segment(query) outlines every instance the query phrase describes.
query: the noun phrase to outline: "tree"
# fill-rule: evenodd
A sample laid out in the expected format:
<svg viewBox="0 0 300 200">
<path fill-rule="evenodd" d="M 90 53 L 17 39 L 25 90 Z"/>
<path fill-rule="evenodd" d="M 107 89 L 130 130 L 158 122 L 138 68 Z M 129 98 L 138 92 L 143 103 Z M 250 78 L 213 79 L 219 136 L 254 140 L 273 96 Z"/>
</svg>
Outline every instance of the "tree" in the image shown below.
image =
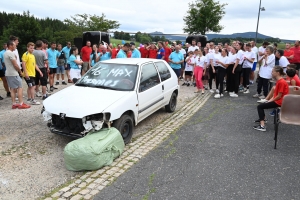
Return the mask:
<svg viewBox="0 0 300 200">
<path fill-rule="evenodd" d="M 208 32 L 214 32 L 218 33 L 224 28 L 221 24 L 220 26 L 220 21 L 225 14 L 225 13 L 224 9 L 227 4 L 220 4 L 219 1 L 209 0 L 196 0 L 196 2 L 189 3 L 189 9 L 187 12 L 187 14 L 183 19 L 185 23 L 185 28 L 184 26 L 183 30 L 185 33 L 194 34 L 200 34 L 204 35 Z"/>
</svg>

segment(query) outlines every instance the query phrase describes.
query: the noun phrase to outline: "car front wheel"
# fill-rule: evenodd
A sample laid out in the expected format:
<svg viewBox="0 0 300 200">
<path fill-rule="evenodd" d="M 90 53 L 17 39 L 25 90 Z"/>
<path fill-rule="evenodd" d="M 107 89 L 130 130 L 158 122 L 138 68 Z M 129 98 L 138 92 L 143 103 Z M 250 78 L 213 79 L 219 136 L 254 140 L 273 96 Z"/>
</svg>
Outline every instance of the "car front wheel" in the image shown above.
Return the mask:
<svg viewBox="0 0 300 200">
<path fill-rule="evenodd" d="M 134 124 L 133 120 L 131 116 L 127 114 L 123 114 L 119 119 L 115 120 L 114 124 L 113 122 L 113 127 L 114 127 L 119 130 L 123 138 L 125 144 L 128 144 L 131 140 L 133 134 Z"/>
<path fill-rule="evenodd" d="M 175 111 L 177 103 L 177 94 L 174 92 L 173 92 L 170 99 L 169 104 L 165 106 L 165 108 L 167 112 L 172 113 Z"/>
</svg>

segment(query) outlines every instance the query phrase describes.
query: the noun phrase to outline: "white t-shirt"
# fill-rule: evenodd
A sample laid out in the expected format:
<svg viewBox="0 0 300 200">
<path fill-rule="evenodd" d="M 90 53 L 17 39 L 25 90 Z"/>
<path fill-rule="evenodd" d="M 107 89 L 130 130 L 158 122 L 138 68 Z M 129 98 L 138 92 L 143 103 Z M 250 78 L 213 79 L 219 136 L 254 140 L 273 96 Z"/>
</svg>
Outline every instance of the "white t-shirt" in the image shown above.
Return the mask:
<svg viewBox="0 0 300 200">
<path fill-rule="evenodd" d="M 239 64 L 241 65 L 243 63 L 244 59 L 244 51 L 243 50 L 239 50 L 237 54 L 237 59 L 239 59 Z"/>
<path fill-rule="evenodd" d="M 208 52 L 210 53 L 214 53 L 216 51 L 214 49 L 210 49 L 209 47 Z"/>
<path fill-rule="evenodd" d="M 225 64 L 229 64 L 229 60 L 228 56 L 223 57 L 222 55 L 219 59 L 219 61 Z M 226 69 L 223 65 L 219 64 L 219 66 L 225 69 Z"/>
<path fill-rule="evenodd" d="M 179 50 L 185 57 L 186 53 L 185 49 L 181 49 Z"/>
<path fill-rule="evenodd" d="M 188 57 L 184 60 L 186 61 L 185 71 L 193 71 L 193 69 L 195 62 L 195 58 L 193 55 L 190 59 Z M 190 60 L 188 61 L 187 62 L 188 59 Z"/>
<path fill-rule="evenodd" d="M 188 52 L 192 51 L 193 53 L 197 48 L 199 51 L 199 47 L 197 46 L 191 46 L 188 48 Z"/>
<path fill-rule="evenodd" d="M 274 68 L 275 64 L 275 56 L 276 55 L 272 54 L 268 56 L 267 60 L 268 61 L 263 63 L 265 64 L 261 66 L 260 69 L 259 73 L 260 77 L 267 79 L 271 79 L 272 77 L 272 69 Z M 266 60 L 264 59 L 263 59 L 264 61 Z"/>
<path fill-rule="evenodd" d="M 259 52 L 264 53 L 265 53 L 266 47 L 265 49 L 262 45 L 260 48 L 259 46 L 258 52 L 259 53 Z M 259 56 L 259 54 L 258 55 L 258 60 L 260 60 L 262 56 Z"/>
<path fill-rule="evenodd" d="M 255 45 L 251 50 L 255 53 L 255 58 L 254 62 L 257 62 L 257 59 L 258 49 Z"/>
<path fill-rule="evenodd" d="M 22 69 L 20 60 L 18 51 L 16 48 L 13 52 L 16 56 L 16 61 L 18 65 L 20 68 L 21 69 Z"/>
<path fill-rule="evenodd" d="M 279 66 L 284 67 L 282 68 L 286 68 L 288 64 L 289 65 L 290 64 L 288 60 L 285 56 L 281 56 L 281 58 L 279 60 Z"/>
<path fill-rule="evenodd" d="M 231 56 L 230 54 L 228 58 L 229 62 L 230 63 L 236 64 L 235 63 L 237 59 L 237 54 L 232 55 L 234 54 L 231 54 Z"/>
<path fill-rule="evenodd" d="M 205 67 L 205 63 L 207 63 L 207 60 L 206 56 L 200 56 L 202 57 L 196 56 L 195 59 L 195 64 L 196 66 L 204 68 Z"/>
<path fill-rule="evenodd" d="M 250 51 L 245 51 L 244 53 L 244 57 L 246 57 L 251 60 L 252 59 L 256 57 L 255 53 L 253 52 L 255 51 L 252 51 L 248 52 Z M 252 63 L 247 60 L 245 60 L 242 67 L 245 68 L 251 68 L 253 67 L 253 63 Z"/>
<path fill-rule="evenodd" d="M 210 59 L 211 53 L 207 53 L 205 56 L 207 60 L 206 61 L 207 65 L 211 64 L 210 63 Z"/>
<path fill-rule="evenodd" d="M 221 56 L 221 53 L 211 53 L 210 56 L 210 62 L 212 59 L 214 67 L 218 67 L 220 65 L 215 62 L 218 60 L 220 60 Z"/>
</svg>

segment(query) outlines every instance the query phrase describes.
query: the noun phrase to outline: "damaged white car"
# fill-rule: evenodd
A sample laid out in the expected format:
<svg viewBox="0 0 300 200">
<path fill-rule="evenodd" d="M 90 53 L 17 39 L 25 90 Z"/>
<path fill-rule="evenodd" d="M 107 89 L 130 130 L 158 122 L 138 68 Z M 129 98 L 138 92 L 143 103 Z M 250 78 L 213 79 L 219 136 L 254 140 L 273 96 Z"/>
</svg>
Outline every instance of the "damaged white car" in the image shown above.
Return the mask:
<svg viewBox="0 0 300 200">
<path fill-rule="evenodd" d="M 43 107 L 42 114 L 48 126 L 53 133 L 79 138 L 85 136 L 89 131 L 99 130 L 103 127 L 116 127 L 121 133 L 125 143 L 129 143 L 132 137 L 134 126 L 159 109 L 165 106 L 166 112 L 175 112 L 179 88 L 176 74 L 166 62 L 162 60 L 148 59 L 133 59 L 115 59 L 99 62 L 82 77 L 76 84 L 66 88 L 48 97 L 43 103 Z"/>
</svg>

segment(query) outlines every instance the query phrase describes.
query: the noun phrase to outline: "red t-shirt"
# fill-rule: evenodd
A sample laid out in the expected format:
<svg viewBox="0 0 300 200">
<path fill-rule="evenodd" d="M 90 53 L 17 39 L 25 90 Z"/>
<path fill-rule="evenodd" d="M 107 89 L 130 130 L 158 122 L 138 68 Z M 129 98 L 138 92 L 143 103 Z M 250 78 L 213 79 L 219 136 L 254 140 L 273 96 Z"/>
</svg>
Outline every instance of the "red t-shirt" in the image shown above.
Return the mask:
<svg viewBox="0 0 300 200">
<path fill-rule="evenodd" d="M 291 49 L 294 53 L 294 58 L 289 62 L 294 63 L 300 63 L 300 47 L 292 47 Z"/>
<path fill-rule="evenodd" d="M 157 50 L 155 49 L 149 49 L 149 58 L 152 58 L 156 59 L 157 55 Z"/>
<path fill-rule="evenodd" d="M 283 97 L 289 93 L 289 87 L 286 81 L 282 78 L 276 82 L 275 90 L 274 91 L 274 97 L 273 95 L 274 99 L 278 94 L 278 93 L 282 93 L 282 95 L 280 99 L 274 102 L 280 106 L 282 105 Z"/>
<path fill-rule="evenodd" d="M 300 80 L 297 74 L 294 74 L 296 75 L 292 78 L 288 77 L 287 75 L 286 80 L 287 81 L 295 80 L 296 84 L 296 86 L 300 86 Z M 289 85 L 291 85 L 290 83 Z"/>
<path fill-rule="evenodd" d="M 116 58 L 117 54 L 117 49 L 115 48 L 113 48 L 111 54 L 111 58 L 114 59 Z"/>
<path fill-rule="evenodd" d="M 84 46 L 84 48 L 83 46 L 81 50 L 82 60 L 84 62 L 89 62 L 91 53 L 92 53 L 92 48 L 90 47 Z"/>
<path fill-rule="evenodd" d="M 141 54 L 141 58 L 148 58 L 149 52 L 150 51 L 143 47 L 139 47 L 141 48 L 139 49 Z"/>
<path fill-rule="evenodd" d="M 164 46 L 165 54 L 164 60 L 167 62 L 169 62 L 169 57 L 172 52 L 172 50 L 168 47 L 166 46 L 165 48 Z"/>
<path fill-rule="evenodd" d="M 131 58 L 132 52 L 133 51 L 128 51 L 127 54 L 127 58 Z"/>
<path fill-rule="evenodd" d="M 284 56 L 287 58 L 295 54 L 294 53 L 292 50 L 286 51 L 288 50 L 284 50 Z M 291 60 L 292 59 L 288 59 L 290 63 Z"/>
</svg>

